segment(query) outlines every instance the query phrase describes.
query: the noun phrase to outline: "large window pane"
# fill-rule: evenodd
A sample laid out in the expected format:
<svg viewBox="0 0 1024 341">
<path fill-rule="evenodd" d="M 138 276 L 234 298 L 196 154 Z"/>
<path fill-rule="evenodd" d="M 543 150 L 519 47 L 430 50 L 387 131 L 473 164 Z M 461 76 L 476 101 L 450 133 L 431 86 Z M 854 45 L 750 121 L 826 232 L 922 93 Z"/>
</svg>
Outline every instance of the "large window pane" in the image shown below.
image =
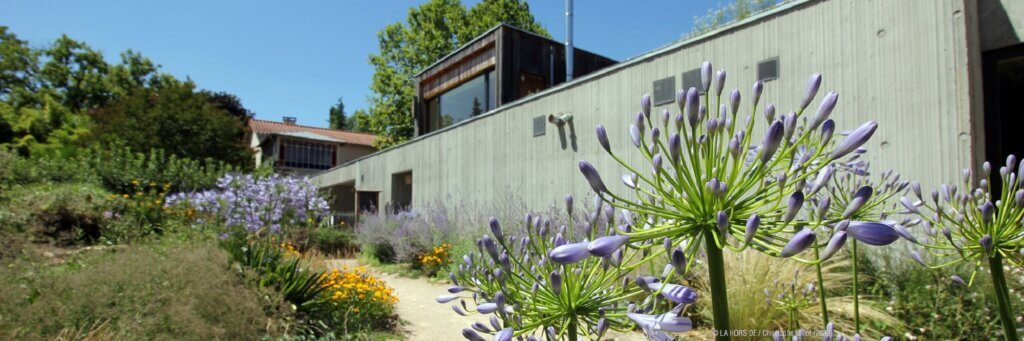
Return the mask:
<svg viewBox="0 0 1024 341">
<path fill-rule="evenodd" d="M 493 109 L 495 88 L 488 83 L 493 83 L 492 76 L 494 71 L 488 71 L 450 90 L 439 96 L 439 107 L 437 119 L 430 123 L 433 129 L 433 122 L 437 122 L 436 128 L 442 128 L 467 119 Z M 434 110 L 430 107 L 429 112 Z M 432 117 L 434 112 L 430 112 Z"/>
<path fill-rule="evenodd" d="M 283 141 L 285 149 L 283 164 L 287 167 L 324 170 L 332 167 L 334 148 L 332 145 L 301 141 Z"/>
</svg>

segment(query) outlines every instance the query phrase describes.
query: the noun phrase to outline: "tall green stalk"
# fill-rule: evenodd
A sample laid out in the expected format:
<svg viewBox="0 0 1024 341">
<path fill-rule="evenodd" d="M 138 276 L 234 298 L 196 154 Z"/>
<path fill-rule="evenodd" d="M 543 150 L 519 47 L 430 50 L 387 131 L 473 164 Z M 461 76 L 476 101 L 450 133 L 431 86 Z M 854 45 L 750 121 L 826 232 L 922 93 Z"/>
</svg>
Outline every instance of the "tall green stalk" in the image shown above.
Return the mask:
<svg viewBox="0 0 1024 341">
<path fill-rule="evenodd" d="M 858 275 L 858 255 L 857 240 L 852 240 L 852 262 L 853 282 L 852 291 L 853 289 L 854 311 L 854 315 L 855 333 L 861 333 L 861 327 L 859 311 L 859 293 L 858 286 L 859 282 Z"/>
<path fill-rule="evenodd" d="M 1011 309 L 1010 299 L 1004 274 L 1001 254 L 997 252 L 994 256 L 989 257 L 991 275 L 996 294 L 997 301 L 999 306 L 999 313 L 1004 331 L 1005 340 L 1019 340 L 1016 326 Z"/>
<path fill-rule="evenodd" d="M 826 300 L 826 295 L 825 290 L 821 263 L 816 264 L 819 298 L 822 313 L 823 323 L 823 328 L 826 329 L 829 322 L 830 322 Z M 818 247 L 814 247 L 816 259 L 820 260 L 820 256 Z"/>
<path fill-rule="evenodd" d="M 578 330 L 577 332 L 578 325 L 574 316 L 568 327 L 568 337 L 570 341 L 577 341 L 578 339 Z"/>
<path fill-rule="evenodd" d="M 705 238 L 706 246 L 708 273 L 712 299 L 713 321 L 715 330 L 716 340 L 731 340 L 730 333 L 730 324 L 728 306 L 727 288 L 724 275 L 725 271 L 722 251 L 716 244 L 709 231 Z"/>
</svg>

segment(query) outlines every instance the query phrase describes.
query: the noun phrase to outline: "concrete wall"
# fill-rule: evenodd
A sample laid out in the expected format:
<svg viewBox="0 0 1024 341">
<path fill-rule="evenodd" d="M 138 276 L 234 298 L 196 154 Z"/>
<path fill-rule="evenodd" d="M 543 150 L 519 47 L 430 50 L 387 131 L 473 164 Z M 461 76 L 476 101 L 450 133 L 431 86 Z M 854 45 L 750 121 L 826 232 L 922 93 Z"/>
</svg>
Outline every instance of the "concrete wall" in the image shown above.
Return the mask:
<svg viewBox="0 0 1024 341">
<path fill-rule="evenodd" d="M 380 191 L 382 205 L 389 200 L 391 174 L 413 170 L 414 207 L 450 198 L 469 205 L 486 205 L 503 198 L 510 190 L 531 206 L 539 209 L 560 201 L 565 194 L 590 195 L 590 190 L 576 167 L 580 158 L 593 162 L 613 191 L 625 192 L 618 178 L 624 171 L 597 145 L 592 128 L 601 123 L 608 127 L 612 146 L 618 155 L 628 154 L 628 126 L 639 107 L 639 96 L 652 92 L 652 81 L 674 75 L 679 88 L 683 72 L 697 67 L 704 60 L 712 61 L 716 69 L 728 69 L 727 89 L 739 88 L 747 100 L 742 107 L 749 111 L 749 90 L 756 77 L 756 63 L 777 56 L 780 63 L 780 78 L 766 83 L 762 104 L 774 103 L 782 114 L 795 108 L 808 76 L 817 71 L 824 75 L 822 90 L 813 107 L 827 90 L 840 91 L 840 102 L 833 115 L 840 131 L 854 128 L 866 120 L 877 120 L 881 126 L 867 146 L 874 171 L 893 168 L 931 188 L 941 182 L 956 179 L 960 169 L 972 163 L 978 147 L 977 127 L 970 112 L 979 104 L 971 98 L 977 81 L 969 71 L 976 67 L 978 51 L 970 51 L 967 37 L 975 33 L 964 14 L 977 8 L 971 0 L 910 0 L 812 0 L 790 2 L 779 9 L 681 43 L 677 43 L 541 93 L 504 106 L 489 113 L 323 173 L 314 178 L 323 187 L 355 180 L 357 190 Z M 548 123 L 545 136 L 532 137 L 532 118 L 553 113 L 574 115 L 574 124 L 561 132 Z M 679 110 L 672 104 L 655 108 L 658 113 L 665 107 L 674 113 Z M 757 134 L 765 129 L 764 120 L 758 117 Z M 637 164 L 639 155 L 630 157 Z"/>
</svg>

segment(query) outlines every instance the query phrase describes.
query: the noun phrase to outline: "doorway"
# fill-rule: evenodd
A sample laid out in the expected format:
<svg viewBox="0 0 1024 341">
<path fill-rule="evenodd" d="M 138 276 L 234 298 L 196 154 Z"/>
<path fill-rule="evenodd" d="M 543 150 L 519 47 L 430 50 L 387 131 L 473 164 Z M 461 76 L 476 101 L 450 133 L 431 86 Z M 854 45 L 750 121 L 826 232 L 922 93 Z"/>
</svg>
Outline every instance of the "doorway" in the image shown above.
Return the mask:
<svg viewBox="0 0 1024 341">
<path fill-rule="evenodd" d="M 1024 44 L 1016 45 L 989 51 L 983 53 L 983 68 L 985 143 L 985 158 L 997 169 L 1003 165 L 1008 155 L 1015 154 L 1019 160 L 1024 157 L 1024 134 L 1019 130 L 1024 124 L 1024 66 Z M 992 176 L 993 195 L 998 195 L 1002 185 L 998 173 Z"/>
</svg>

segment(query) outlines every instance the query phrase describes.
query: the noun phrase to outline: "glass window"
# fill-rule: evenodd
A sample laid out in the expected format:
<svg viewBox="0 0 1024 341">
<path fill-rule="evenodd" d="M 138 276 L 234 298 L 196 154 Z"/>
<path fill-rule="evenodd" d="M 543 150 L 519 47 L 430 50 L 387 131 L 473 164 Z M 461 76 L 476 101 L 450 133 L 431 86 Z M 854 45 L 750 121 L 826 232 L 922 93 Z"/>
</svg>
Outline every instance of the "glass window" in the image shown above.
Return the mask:
<svg viewBox="0 0 1024 341">
<path fill-rule="evenodd" d="M 333 166 L 335 148 L 331 145 L 327 144 L 310 142 L 285 140 L 280 143 L 284 143 L 283 164 L 286 167 L 323 170 L 328 169 Z"/>
<path fill-rule="evenodd" d="M 430 130 L 440 129 L 481 114 L 494 108 L 496 93 L 496 85 L 493 79 L 493 69 L 478 76 L 428 101 L 427 106 Z"/>
</svg>

